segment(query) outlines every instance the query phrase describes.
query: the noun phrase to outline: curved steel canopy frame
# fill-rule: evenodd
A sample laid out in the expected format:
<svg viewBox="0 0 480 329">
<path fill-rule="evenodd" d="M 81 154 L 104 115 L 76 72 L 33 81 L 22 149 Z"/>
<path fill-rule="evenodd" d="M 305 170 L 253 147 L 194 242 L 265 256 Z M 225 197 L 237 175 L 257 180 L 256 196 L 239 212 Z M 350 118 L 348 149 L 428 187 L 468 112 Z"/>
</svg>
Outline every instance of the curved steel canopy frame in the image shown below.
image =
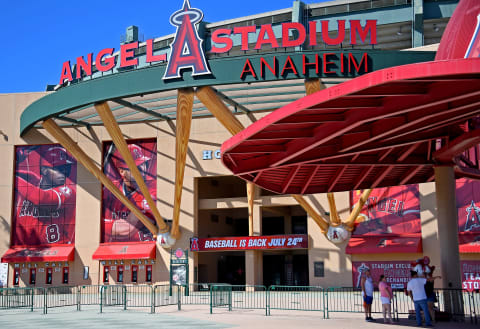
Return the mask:
<svg viewBox="0 0 480 329">
<path fill-rule="evenodd" d="M 263 188 L 279 193 L 304 194 L 342 191 L 426 182 L 434 179 L 433 166 L 441 164 L 451 165 L 456 164 L 458 173 L 468 175 L 467 163 L 476 170 L 479 164 L 460 157 L 462 152 L 480 142 L 479 132 L 475 130 L 469 132 L 462 126 L 467 120 L 480 115 L 480 59 L 459 59 L 406 65 L 380 70 L 302 98 L 264 117 L 222 144 L 222 161 L 234 174 Z M 436 140 L 442 140 L 448 147 L 438 150 Z"/>
</svg>

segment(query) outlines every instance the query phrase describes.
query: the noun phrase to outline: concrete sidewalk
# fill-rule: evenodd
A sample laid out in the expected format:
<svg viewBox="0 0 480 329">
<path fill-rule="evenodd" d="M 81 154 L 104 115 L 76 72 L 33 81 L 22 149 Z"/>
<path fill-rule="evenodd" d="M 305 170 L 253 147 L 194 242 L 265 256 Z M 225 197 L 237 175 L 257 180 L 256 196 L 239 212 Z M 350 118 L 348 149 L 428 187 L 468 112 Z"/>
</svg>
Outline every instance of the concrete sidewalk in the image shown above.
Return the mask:
<svg viewBox="0 0 480 329">
<path fill-rule="evenodd" d="M 326 329 L 401 328 L 416 327 L 415 321 L 405 319 L 401 319 L 399 323 L 385 325 L 381 319 L 371 323 L 365 321 L 362 314 L 332 314 L 330 319 L 323 319 L 323 313 L 317 312 L 290 312 L 280 311 L 272 312 L 272 316 L 266 316 L 259 310 L 237 310 L 230 312 L 225 309 L 215 309 L 214 314 L 210 314 L 208 307 L 192 305 L 194 306 L 183 306 L 181 312 L 172 306 L 158 308 L 156 314 L 150 314 L 148 309 L 141 309 L 123 311 L 111 308 L 100 314 L 98 308 L 91 308 L 80 311 L 60 309 L 49 309 L 49 314 L 45 315 L 38 311 L 34 312 L 22 311 L 13 312 L 0 311 L 0 328 L 38 328 L 42 329 L 96 328 L 108 329 L 113 328 L 185 328 L 246 328 L 250 329 L 257 328 L 267 329 L 292 328 L 319 328 Z M 475 324 L 455 322 L 438 322 L 434 328 L 449 329 L 457 328 L 462 329 L 469 329 L 478 328 L 479 324 Z"/>
</svg>

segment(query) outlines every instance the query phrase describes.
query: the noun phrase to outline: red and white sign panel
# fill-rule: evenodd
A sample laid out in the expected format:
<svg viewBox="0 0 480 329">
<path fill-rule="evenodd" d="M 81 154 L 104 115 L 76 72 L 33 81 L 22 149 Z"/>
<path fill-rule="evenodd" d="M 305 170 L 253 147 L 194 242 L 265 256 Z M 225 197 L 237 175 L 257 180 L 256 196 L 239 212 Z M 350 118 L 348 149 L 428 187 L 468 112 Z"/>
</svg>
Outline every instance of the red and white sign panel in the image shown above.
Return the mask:
<svg viewBox="0 0 480 329">
<path fill-rule="evenodd" d="M 480 261 L 460 261 L 462 273 L 462 286 L 464 290 L 472 291 L 480 289 Z"/>
<path fill-rule="evenodd" d="M 12 246 L 28 246 L 73 244 L 75 239 L 76 176 L 76 160 L 61 146 L 57 144 L 49 144 L 47 145 L 40 145 L 20 146 L 16 147 L 15 180 Z"/>
<path fill-rule="evenodd" d="M 352 262 L 352 271 L 353 287 L 360 287 L 361 275 L 366 269 L 370 269 L 375 286 L 377 287 L 380 275 L 385 275 L 387 284 L 388 284 L 394 289 L 402 289 L 406 288 L 407 284 L 410 279 L 411 263 L 410 261 L 363 261 L 361 262 Z"/>
<path fill-rule="evenodd" d="M 190 243 L 190 251 L 213 251 L 236 250 L 276 249 L 303 249 L 308 248 L 308 235 L 277 235 L 275 236 L 262 236 L 240 237 L 230 237 L 208 238 L 198 239 L 200 238 L 191 238 Z"/>
<path fill-rule="evenodd" d="M 355 229 L 352 235 L 410 234 L 415 233 L 421 233 L 419 190 L 418 185 L 408 185 L 373 189 L 357 220 Z M 358 190 L 352 192 L 352 206 L 357 203 L 363 191 Z"/>
<path fill-rule="evenodd" d="M 153 235 L 134 214 L 107 189 L 104 186 L 102 200 L 102 242 L 124 242 L 147 241 L 154 241 Z M 137 184 L 120 153 L 112 142 L 104 143 L 103 166 L 105 175 L 116 185 L 125 196 L 148 217 L 149 217 L 154 224 L 155 220 L 146 200 L 141 193 Z M 127 142 L 129 150 L 135 162 L 141 173 L 153 199 L 156 200 L 156 149 L 157 151 L 156 141 L 152 140 L 136 140 Z"/>
</svg>

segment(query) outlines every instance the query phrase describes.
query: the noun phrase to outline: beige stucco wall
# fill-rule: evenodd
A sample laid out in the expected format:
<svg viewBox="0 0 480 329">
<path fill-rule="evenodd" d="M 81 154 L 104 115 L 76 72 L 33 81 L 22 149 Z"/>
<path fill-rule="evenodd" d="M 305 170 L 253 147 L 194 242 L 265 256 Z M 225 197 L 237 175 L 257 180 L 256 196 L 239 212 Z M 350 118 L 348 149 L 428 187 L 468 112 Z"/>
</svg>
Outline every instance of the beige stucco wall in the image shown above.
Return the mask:
<svg viewBox="0 0 480 329">
<path fill-rule="evenodd" d="M 180 218 L 182 236 L 174 248 L 189 249 L 189 239 L 206 229 L 198 227 L 197 219 L 208 215 L 210 210 L 239 208 L 235 213 L 244 216 L 247 207 L 246 188 L 243 195 L 230 198 L 205 198 L 198 194 L 199 177 L 231 175 L 218 159 L 202 160 L 203 150 L 216 151 L 231 134 L 213 118 L 193 119 L 186 166 Z M 14 145 L 56 143 L 45 130 L 33 128 L 23 137 L 19 137 L 19 119 L 21 112 L 32 102 L 46 93 L 0 94 L 0 108 L 2 115 L 0 130 L 8 137 L 8 141 L 0 136 L 0 169 L 3 174 L 0 178 L 0 254 L 4 254 L 9 247 L 12 210 L 12 191 L 14 156 Z M 82 165 L 78 164 L 76 214 L 75 261 L 70 263 L 70 284 L 101 284 L 103 266 L 91 258 L 100 241 L 101 185 Z M 332 286 L 352 286 L 352 260 L 395 260 L 410 261 L 422 256 L 421 254 L 387 254 L 350 256 L 345 254 L 346 243 L 338 246 L 331 243 L 322 235 L 314 220 L 308 217 L 309 252 L 309 285 Z M 173 211 L 175 176 L 175 122 L 162 122 L 122 125 L 121 129 L 126 139 L 147 138 L 157 138 L 157 206 L 164 219 L 171 219 Z M 438 248 L 435 227 L 436 213 L 434 185 L 430 183 L 420 185 L 422 231 L 424 254 L 429 255 L 435 265 L 439 265 Z M 103 127 L 95 126 L 89 131 L 85 127 L 64 129 L 96 163 L 100 166 L 102 141 L 111 140 Z M 269 195 L 258 194 L 254 205 L 254 234 L 261 235 L 262 207 L 289 207 L 298 205 L 291 196 Z M 157 258 L 153 267 L 153 282 L 167 282 L 169 278 L 170 251 L 162 248 L 157 249 Z M 261 284 L 262 276 L 261 252 L 251 252 L 246 255 L 247 284 Z M 349 192 L 335 194 L 340 217 L 345 219 L 349 212 Z M 329 210 L 326 195 L 306 196 L 310 203 L 322 214 Z M 208 267 L 208 279 L 213 279 L 217 264 L 214 259 L 207 259 L 202 255 L 202 264 Z M 317 260 L 325 263 L 325 278 L 314 277 L 313 264 Z M 197 255 L 190 253 L 189 281 L 194 282 L 194 269 L 199 263 Z M 243 125 L 247 126 L 252 123 L 246 115 L 237 115 Z M 45 281 L 42 273 L 37 273 L 37 286 L 41 286 Z M 89 266 L 89 279 L 83 280 L 83 266 Z M 478 260 L 480 255 L 462 255 L 463 259 Z M 21 286 L 28 280 L 28 273 L 23 273 Z M 8 284 L 11 285 L 12 269 L 11 265 Z M 256 120 L 265 114 L 255 114 Z M 125 278 L 130 278 L 130 274 L 125 271 Z M 198 223 L 209 223 L 203 219 Z M 141 271 L 139 278 L 145 277 Z M 44 266 L 38 262 L 37 267 Z"/>
</svg>

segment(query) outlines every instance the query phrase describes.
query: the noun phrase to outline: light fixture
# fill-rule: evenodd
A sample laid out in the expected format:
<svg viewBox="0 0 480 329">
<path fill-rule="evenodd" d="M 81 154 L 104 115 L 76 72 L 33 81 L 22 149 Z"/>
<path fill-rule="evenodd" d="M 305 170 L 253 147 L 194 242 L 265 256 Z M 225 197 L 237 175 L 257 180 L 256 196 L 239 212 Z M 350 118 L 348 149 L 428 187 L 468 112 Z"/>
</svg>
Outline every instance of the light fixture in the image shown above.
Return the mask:
<svg viewBox="0 0 480 329">
<path fill-rule="evenodd" d="M 397 30 L 397 35 L 401 36 L 403 33 L 402 34 L 402 29 L 400 28 L 402 28 L 400 25 L 398 32 Z"/>
<path fill-rule="evenodd" d="M 438 32 L 439 30 L 439 26 L 438 28 L 437 24 L 434 23 L 433 26 L 433 31 Z"/>
</svg>

